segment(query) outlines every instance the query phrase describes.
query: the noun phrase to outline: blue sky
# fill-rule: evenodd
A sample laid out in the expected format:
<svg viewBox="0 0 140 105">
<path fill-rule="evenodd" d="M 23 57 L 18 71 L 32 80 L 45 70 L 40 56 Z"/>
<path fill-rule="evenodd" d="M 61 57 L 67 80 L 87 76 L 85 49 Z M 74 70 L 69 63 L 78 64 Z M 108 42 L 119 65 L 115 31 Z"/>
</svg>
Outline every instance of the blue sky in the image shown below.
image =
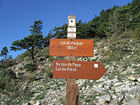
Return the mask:
<svg viewBox="0 0 140 105">
<path fill-rule="evenodd" d="M 0 0 L 0 51 L 6 45 L 9 49 L 10 47 L 12 42 L 16 40 L 21 39 L 31 34 L 30 33 L 29 31 L 30 27 L 28 27 L 34 24 L 32 23 L 36 20 L 42 20 L 43 22 L 43 35 L 46 36 L 48 32 L 54 28 L 55 27 L 60 26 L 66 23 L 67 23 L 67 17 L 72 14 L 73 14 L 77 17 L 77 21 L 80 20 L 88 22 L 89 20 L 93 19 L 95 15 L 99 15 L 99 14 L 102 9 L 106 10 L 112 8 L 114 5 L 119 6 L 123 6 L 133 1 L 131 0 Z M 9 51 L 9 55 L 11 55 L 15 57 L 19 54 L 23 53 L 21 52 L 17 52 Z"/>
</svg>

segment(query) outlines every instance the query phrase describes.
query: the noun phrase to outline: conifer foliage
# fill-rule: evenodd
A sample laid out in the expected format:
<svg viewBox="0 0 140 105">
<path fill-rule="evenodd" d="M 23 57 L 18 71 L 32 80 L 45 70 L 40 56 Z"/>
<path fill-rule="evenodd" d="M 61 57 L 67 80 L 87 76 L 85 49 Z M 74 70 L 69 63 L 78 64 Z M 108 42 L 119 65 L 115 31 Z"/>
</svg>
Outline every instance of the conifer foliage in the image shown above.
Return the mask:
<svg viewBox="0 0 140 105">
<path fill-rule="evenodd" d="M 6 60 L 6 58 L 8 53 L 9 52 L 6 46 L 4 47 L 3 48 L 1 52 L 0 56 L 4 56 Z"/>
<path fill-rule="evenodd" d="M 19 50 L 25 49 L 29 51 L 30 52 L 33 64 L 35 65 L 35 59 L 34 55 L 35 47 L 37 49 L 42 48 L 43 40 L 42 31 L 41 33 L 42 27 L 42 21 L 38 20 L 39 21 L 35 21 L 33 26 L 29 26 L 33 29 L 29 30 L 31 31 L 31 35 L 28 36 L 23 39 L 14 41 L 12 44 L 11 49 L 12 50 L 16 51 Z"/>
</svg>

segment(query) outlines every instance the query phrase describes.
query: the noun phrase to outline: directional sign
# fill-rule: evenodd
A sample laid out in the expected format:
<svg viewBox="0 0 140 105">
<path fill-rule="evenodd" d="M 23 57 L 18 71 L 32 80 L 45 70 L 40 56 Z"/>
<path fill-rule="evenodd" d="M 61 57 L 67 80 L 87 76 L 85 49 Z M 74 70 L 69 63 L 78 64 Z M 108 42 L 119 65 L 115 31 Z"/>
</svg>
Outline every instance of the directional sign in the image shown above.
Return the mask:
<svg viewBox="0 0 140 105">
<path fill-rule="evenodd" d="M 68 16 L 68 23 L 67 34 L 67 38 L 70 38 L 75 39 L 76 37 L 76 16 L 72 15 Z"/>
<path fill-rule="evenodd" d="M 75 38 L 76 37 L 76 33 L 67 33 L 67 37 L 70 38 Z"/>
<path fill-rule="evenodd" d="M 53 78 L 65 78 L 69 79 L 67 78 L 78 79 L 91 79 L 96 80 L 103 76 L 106 71 L 106 69 L 98 62 L 91 62 L 87 61 L 89 62 L 81 61 L 73 61 L 55 60 L 53 63 L 54 67 L 53 74 Z"/>
<path fill-rule="evenodd" d="M 50 39 L 50 56 L 86 56 L 93 57 L 94 53 L 93 55 L 94 49 L 94 44 L 93 40 L 85 39 Z"/>
<path fill-rule="evenodd" d="M 68 27 L 67 32 L 73 33 L 71 32 L 76 33 L 76 28 L 69 28 Z"/>
</svg>

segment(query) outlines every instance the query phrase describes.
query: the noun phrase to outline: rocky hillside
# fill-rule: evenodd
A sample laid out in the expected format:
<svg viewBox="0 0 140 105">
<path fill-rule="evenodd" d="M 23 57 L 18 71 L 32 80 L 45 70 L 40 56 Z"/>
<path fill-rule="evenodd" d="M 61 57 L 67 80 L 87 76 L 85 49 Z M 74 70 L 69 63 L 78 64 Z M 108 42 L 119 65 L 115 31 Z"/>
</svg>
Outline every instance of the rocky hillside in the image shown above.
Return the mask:
<svg viewBox="0 0 140 105">
<path fill-rule="evenodd" d="M 115 35 L 109 38 L 101 40 L 95 38 L 95 47 L 94 51 L 95 57 L 89 58 L 91 57 L 78 57 L 77 60 L 94 61 L 98 61 L 102 63 L 107 70 L 106 74 L 98 80 L 90 80 L 80 79 L 76 80 L 79 87 L 79 105 L 140 105 L 140 38 L 136 36 L 134 32 L 128 31 L 119 35 Z M 52 79 L 52 73 L 53 67 L 52 63 L 54 59 L 65 59 L 62 57 L 50 57 L 48 54 L 49 51 L 48 48 L 45 48 L 36 53 L 36 59 L 37 69 L 34 71 L 32 71 L 33 67 L 26 65 L 31 62 L 31 58 L 27 56 L 29 53 L 27 52 L 16 58 L 14 63 L 12 67 L 10 67 L 6 70 L 1 72 L 2 74 L 0 81 L 4 81 L 0 83 L 0 105 L 65 105 L 65 101 L 66 81 L 65 79 Z"/>
</svg>

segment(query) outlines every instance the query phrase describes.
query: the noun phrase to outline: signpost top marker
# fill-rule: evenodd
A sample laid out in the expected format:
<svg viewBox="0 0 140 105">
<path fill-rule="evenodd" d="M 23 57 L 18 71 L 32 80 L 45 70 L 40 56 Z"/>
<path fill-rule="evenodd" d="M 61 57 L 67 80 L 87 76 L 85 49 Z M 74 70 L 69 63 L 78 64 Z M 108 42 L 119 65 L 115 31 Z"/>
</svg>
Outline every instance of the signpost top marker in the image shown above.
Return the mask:
<svg viewBox="0 0 140 105">
<path fill-rule="evenodd" d="M 76 16 L 72 15 L 68 16 L 68 23 L 67 36 L 69 38 L 76 39 Z"/>
<path fill-rule="evenodd" d="M 76 28 L 76 16 L 72 15 L 71 15 L 69 16 L 68 17 L 68 28 L 72 27 L 70 28 Z"/>
<path fill-rule="evenodd" d="M 76 19 L 76 16 L 72 14 L 73 15 L 68 16 L 68 19 Z"/>
</svg>

